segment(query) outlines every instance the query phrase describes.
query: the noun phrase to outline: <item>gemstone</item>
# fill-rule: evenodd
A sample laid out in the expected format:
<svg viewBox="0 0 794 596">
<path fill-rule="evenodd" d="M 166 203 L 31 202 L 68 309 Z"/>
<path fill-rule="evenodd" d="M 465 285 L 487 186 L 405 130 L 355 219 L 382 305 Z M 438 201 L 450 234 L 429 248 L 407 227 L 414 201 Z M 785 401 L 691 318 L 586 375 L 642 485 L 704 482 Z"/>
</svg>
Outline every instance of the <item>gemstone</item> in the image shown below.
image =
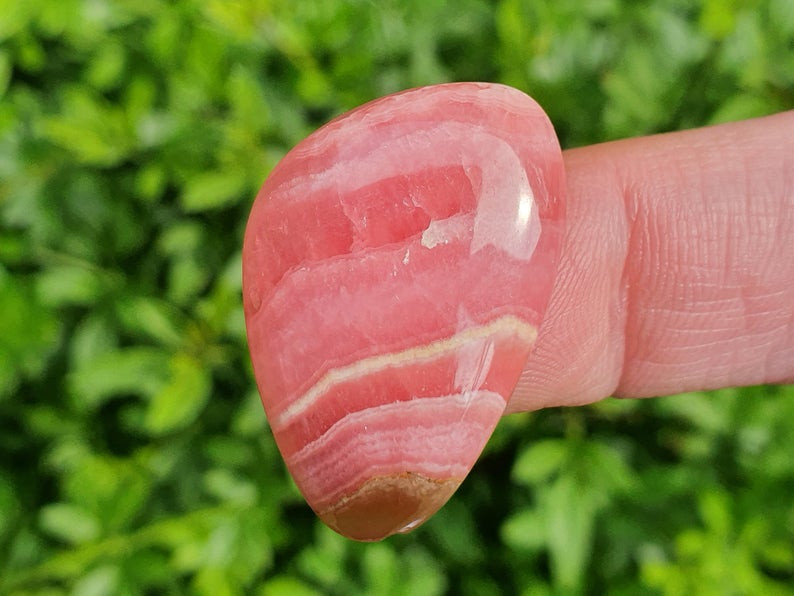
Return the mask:
<svg viewBox="0 0 794 596">
<path fill-rule="evenodd" d="M 311 507 L 333 530 L 356 540 L 375 540 L 417 527 L 446 502 L 472 468 L 505 409 L 535 341 L 553 283 L 564 226 L 564 173 L 560 149 L 552 125 L 538 104 L 517 89 L 495 84 L 457 83 L 415 89 L 378 99 L 335 119 L 301 142 L 273 169 L 254 202 L 246 230 L 243 251 L 243 297 L 249 346 L 256 380 L 274 438 L 297 485 Z"/>
</svg>

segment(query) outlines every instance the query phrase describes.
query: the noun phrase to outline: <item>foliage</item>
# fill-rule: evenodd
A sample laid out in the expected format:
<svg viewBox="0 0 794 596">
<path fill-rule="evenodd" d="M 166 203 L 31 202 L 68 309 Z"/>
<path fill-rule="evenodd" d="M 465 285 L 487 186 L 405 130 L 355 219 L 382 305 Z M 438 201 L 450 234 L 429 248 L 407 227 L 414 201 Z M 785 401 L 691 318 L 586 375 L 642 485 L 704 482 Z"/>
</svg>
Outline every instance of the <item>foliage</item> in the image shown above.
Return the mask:
<svg viewBox="0 0 794 596">
<path fill-rule="evenodd" d="M 0 593 L 17 595 L 178 593 L 287 595 L 342 594 L 660 593 L 665 594 L 785 593 L 794 576 L 794 387 L 768 387 L 681 396 L 648 402 L 609 401 L 587 408 L 512 416 L 504 421 L 474 473 L 439 515 L 416 533 L 373 545 L 351 543 L 323 527 L 303 503 L 285 472 L 261 411 L 248 362 L 240 301 L 240 244 L 247 211 L 261 181 L 286 150 L 327 119 L 374 97 L 416 85 L 453 80 L 495 80 L 527 90 L 547 108 L 565 147 L 758 115 L 794 107 L 794 2 L 790 0 L 592 0 L 332 1 L 252 0 L 0 0 L 0 473 Z"/>
</svg>

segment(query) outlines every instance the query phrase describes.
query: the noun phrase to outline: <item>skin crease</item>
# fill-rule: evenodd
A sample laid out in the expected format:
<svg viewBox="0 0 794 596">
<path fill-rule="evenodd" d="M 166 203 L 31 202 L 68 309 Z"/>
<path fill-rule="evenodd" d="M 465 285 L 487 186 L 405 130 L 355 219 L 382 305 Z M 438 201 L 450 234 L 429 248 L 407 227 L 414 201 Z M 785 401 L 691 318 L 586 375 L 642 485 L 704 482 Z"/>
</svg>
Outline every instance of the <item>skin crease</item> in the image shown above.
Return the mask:
<svg viewBox="0 0 794 596">
<path fill-rule="evenodd" d="M 552 406 L 589 404 L 607 396 L 646 397 L 731 386 L 794 382 L 794 110 L 773 116 L 693 130 L 619 141 L 564 151 L 568 193 L 568 224 L 557 280 L 535 348 L 508 405 L 508 413 Z"/>
</svg>

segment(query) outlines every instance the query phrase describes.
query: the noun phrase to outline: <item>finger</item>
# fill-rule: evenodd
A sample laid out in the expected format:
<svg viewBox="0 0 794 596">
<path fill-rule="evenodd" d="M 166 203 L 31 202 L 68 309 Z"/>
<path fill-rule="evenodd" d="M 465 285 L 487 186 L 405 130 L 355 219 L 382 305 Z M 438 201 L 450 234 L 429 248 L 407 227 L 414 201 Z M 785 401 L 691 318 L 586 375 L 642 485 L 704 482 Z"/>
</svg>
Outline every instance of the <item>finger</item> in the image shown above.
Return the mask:
<svg viewBox="0 0 794 596">
<path fill-rule="evenodd" d="M 564 155 L 568 185 L 568 226 L 557 283 L 535 348 L 508 406 L 510 412 L 550 406 L 591 403 L 609 395 L 644 397 L 731 386 L 794 381 L 794 115 L 793 111 L 763 118 L 706 128 L 615 142 L 567 151 Z"/>
</svg>

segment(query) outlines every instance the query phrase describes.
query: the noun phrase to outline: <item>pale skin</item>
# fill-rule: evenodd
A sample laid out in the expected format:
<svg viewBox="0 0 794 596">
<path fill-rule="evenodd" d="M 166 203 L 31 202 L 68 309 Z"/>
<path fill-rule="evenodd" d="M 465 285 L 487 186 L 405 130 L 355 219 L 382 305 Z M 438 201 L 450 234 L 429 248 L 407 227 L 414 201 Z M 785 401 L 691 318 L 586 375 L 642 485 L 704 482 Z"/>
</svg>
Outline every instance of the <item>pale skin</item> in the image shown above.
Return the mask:
<svg viewBox="0 0 794 596">
<path fill-rule="evenodd" d="M 794 110 L 776 115 L 711 127 L 595 145 L 563 152 L 568 190 L 568 225 L 557 280 L 534 351 L 508 406 L 508 412 L 592 403 L 608 396 L 647 397 L 733 386 L 794 382 Z"/>
</svg>

